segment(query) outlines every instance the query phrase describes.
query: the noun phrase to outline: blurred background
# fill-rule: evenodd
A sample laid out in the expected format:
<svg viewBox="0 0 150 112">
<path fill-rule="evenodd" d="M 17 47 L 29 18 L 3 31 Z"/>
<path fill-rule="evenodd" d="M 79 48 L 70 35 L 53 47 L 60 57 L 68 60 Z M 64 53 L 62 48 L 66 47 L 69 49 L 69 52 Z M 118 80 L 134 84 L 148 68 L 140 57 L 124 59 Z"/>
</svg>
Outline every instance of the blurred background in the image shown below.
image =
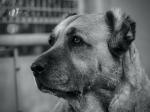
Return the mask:
<svg viewBox="0 0 150 112">
<path fill-rule="evenodd" d="M 76 13 L 80 14 L 89 13 L 101 13 L 112 8 L 116 7 L 120 8 L 124 11 L 131 15 L 133 19 L 137 22 L 137 30 L 136 43 L 138 48 L 140 52 L 142 63 L 145 68 L 147 73 L 150 74 L 150 65 L 149 61 L 150 55 L 150 36 L 150 28 L 149 30 L 150 22 L 150 12 L 149 14 L 150 6 L 150 0 L 0 0 L 0 112 L 50 112 L 58 101 L 57 97 L 44 93 L 40 92 L 37 88 L 31 71 L 30 70 L 30 66 L 33 61 L 37 56 L 43 52 L 48 49 L 48 43 L 47 41 L 50 34 L 55 25 L 58 24 L 67 13 Z"/>
</svg>

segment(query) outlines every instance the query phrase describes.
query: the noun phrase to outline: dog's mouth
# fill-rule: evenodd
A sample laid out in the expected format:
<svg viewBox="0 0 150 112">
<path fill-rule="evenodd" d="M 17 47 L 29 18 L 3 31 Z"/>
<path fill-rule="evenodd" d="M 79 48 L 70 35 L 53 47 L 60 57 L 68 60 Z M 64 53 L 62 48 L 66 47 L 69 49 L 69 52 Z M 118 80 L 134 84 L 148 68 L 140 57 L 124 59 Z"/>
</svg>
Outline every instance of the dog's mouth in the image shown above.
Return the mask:
<svg viewBox="0 0 150 112">
<path fill-rule="evenodd" d="M 50 87 L 47 86 L 42 83 L 40 82 L 42 81 L 40 81 L 36 78 L 35 77 L 37 85 L 40 91 L 45 92 L 43 93 L 48 93 L 54 95 L 58 97 L 69 98 L 73 98 L 77 97 L 82 93 L 80 91 L 74 90 L 72 90 L 68 91 L 70 90 L 65 91 L 67 90 L 57 89 Z"/>
</svg>

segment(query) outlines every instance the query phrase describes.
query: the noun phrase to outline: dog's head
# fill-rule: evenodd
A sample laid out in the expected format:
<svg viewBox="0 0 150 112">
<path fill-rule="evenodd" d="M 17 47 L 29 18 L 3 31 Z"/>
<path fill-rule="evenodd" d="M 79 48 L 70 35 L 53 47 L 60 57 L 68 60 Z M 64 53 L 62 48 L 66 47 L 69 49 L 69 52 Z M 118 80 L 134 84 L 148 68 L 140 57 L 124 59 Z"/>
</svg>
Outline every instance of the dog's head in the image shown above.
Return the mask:
<svg viewBox="0 0 150 112">
<path fill-rule="evenodd" d="M 50 49 L 41 55 L 32 65 L 31 69 L 33 70 L 39 89 L 46 92 L 50 92 L 56 95 L 56 96 L 65 98 L 70 97 L 75 97 L 80 94 L 85 94 L 88 92 L 93 91 L 97 88 L 100 88 L 108 90 L 114 90 L 118 84 L 119 84 L 123 77 L 122 60 L 123 55 L 127 52 L 132 42 L 135 38 L 135 23 L 130 17 L 125 14 L 120 12 L 118 9 L 114 11 L 109 11 L 104 14 L 97 14 L 77 15 L 73 15 L 68 17 L 55 27 L 50 37 L 49 43 L 50 45 Z"/>
</svg>

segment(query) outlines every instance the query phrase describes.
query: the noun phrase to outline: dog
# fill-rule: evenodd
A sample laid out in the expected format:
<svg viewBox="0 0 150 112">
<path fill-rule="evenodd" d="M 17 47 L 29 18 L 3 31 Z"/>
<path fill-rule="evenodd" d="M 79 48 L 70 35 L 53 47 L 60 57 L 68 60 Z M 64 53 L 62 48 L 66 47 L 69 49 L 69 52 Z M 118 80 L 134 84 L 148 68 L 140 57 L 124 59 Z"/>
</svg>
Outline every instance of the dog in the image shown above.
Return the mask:
<svg viewBox="0 0 150 112">
<path fill-rule="evenodd" d="M 134 43 L 136 31 L 136 24 L 133 19 L 130 18 L 130 16 L 117 9 L 114 10 L 110 10 L 102 14 L 71 15 L 66 18 L 56 26 L 50 36 L 49 42 L 50 48 L 45 52 L 39 56 L 31 66 L 39 90 L 49 93 L 61 98 L 61 101 L 59 102 L 53 112 L 150 112 L 150 82 L 147 75 L 144 70 L 140 62 L 139 55 L 138 51 Z"/>
</svg>

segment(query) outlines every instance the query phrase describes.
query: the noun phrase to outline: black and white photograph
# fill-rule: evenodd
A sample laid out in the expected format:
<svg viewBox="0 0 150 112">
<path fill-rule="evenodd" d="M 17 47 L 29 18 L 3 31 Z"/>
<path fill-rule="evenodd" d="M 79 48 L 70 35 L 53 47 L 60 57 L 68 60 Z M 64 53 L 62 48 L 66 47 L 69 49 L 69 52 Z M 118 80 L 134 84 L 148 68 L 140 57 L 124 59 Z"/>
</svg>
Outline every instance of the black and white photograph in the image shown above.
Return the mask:
<svg viewBox="0 0 150 112">
<path fill-rule="evenodd" d="M 0 112 L 150 112 L 150 40 L 150 0 L 0 0 Z"/>
</svg>

